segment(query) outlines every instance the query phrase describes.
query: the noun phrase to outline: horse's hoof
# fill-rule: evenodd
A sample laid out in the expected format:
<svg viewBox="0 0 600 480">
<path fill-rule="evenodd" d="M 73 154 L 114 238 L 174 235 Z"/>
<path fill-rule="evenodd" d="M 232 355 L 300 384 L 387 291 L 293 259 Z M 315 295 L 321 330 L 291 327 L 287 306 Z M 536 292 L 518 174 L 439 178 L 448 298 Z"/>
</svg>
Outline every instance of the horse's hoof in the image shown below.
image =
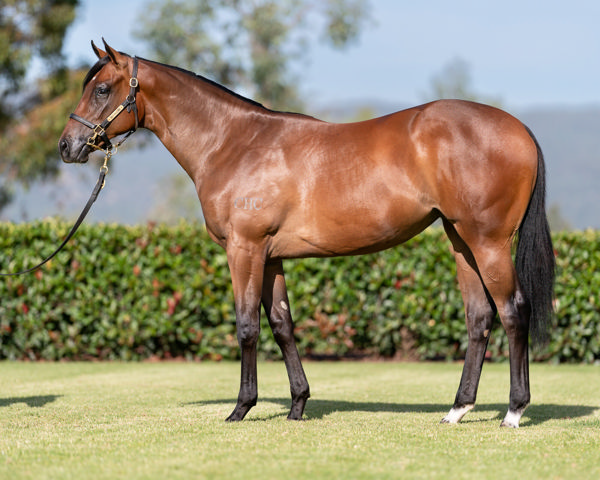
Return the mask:
<svg viewBox="0 0 600 480">
<path fill-rule="evenodd" d="M 460 407 L 453 407 L 447 415 L 442 419 L 440 423 L 445 424 L 456 424 L 460 422 L 466 413 L 467 413 L 474 408 L 474 404 L 470 404 Z"/>
<path fill-rule="evenodd" d="M 506 415 L 500 426 L 501 427 L 515 428 L 519 428 L 519 423 L 524 410 L 522 411 L 513 411 L 509 410 Z"/>
<path fill-rule="evenodd" d="M 241 409 L 237 407 L 236 407 L 229 417 L 224 421 L 229 422 L 237 422 L 242 421 L 249 410 L 249 408 L 245 409 Z"/>
<path fill-rule="evenodd" d="M 294 416 L 290 414 L 289 416 L 288 414 L 287 420 L 292 421 L 296 421 L 300 422 L 305 420 L 302 416 L 298 417 L 294 415 Z"/>
</svg>

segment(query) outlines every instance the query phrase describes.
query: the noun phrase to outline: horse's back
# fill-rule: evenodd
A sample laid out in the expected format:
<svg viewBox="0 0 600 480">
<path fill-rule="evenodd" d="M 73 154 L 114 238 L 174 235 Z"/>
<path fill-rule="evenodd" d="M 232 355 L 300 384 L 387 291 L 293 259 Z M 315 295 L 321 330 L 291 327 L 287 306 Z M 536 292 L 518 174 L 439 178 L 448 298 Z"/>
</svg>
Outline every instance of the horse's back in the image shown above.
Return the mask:
<svg viewBox="0 0 600 480">
<path fill-rule="evenodd" d="M 523 215 L 535 181 L 536 163 L 535 146 L 521 122 L 501 110 L 480 104 L 455 100 L 444 100 L 420 106 L 368 121 L 349 124 L 308 123 L 306 140 L 293 142 L 285 158 L 294 185 L 282 190 L 278 204 L 286 206 L 279 233 L 273 241 L 273 255 L 282 256 L 347 255 L 381 250 L 408 240 L 441 216 L 453 222 L 497 222 L 490 229 L 515 230 Z"/>
</svg>

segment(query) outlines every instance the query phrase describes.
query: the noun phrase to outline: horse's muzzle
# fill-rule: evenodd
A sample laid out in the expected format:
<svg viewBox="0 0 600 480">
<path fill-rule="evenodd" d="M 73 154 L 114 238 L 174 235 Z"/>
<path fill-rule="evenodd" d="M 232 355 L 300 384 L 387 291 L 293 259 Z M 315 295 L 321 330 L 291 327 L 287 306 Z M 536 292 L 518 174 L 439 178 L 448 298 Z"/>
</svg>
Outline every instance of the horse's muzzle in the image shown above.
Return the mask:
<svg viewBox="0 0 600 480">
<path fill-rule="evenodd" d="M 86 163 L 88 160 L 92 149 L 87 144 L 85 140 L 77 142 L 72 139 L 72 137 L 66 135 L 61 137 L 58 143 L 58 147 L 62 160 L 66 163 Z"/>
</svg>

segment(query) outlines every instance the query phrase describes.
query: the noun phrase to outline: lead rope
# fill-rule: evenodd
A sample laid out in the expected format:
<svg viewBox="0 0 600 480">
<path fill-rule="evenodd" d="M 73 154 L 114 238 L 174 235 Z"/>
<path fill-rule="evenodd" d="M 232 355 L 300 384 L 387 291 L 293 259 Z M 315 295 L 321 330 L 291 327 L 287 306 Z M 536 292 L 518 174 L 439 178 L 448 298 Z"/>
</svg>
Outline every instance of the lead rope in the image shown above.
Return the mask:
<svg viewBox="0 0 600 480">
<path fill-rule="evenodd" d="M 84 220 L 105 184 L 105 179 L 108 172 L 108 162 L 111 156 L 116 152 L 116 148 L 113 147 L 113 149 L 105 151 L 104 162 L 100 169 L 99 177 L 97 182 L 87 203 L 83 209 L 75 223 L 59 247 L 50 255 L 34 267 L 22 271 L 11 273 L 0 273 L 0 276 L 15 276 L 29 273 L 38 269 L 48 262 L 58 254 L 74 235 Z M 118 145 L 122 144 L 121 140 Z"/>
</svg>

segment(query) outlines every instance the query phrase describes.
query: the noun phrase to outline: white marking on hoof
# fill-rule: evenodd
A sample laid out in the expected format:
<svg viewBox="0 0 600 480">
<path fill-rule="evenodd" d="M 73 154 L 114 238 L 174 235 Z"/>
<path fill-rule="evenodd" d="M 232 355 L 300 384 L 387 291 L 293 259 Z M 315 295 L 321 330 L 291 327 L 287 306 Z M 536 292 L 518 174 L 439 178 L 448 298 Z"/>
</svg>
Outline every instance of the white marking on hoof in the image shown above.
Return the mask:
<svg viewBox="0 0 600 480">
<path fill-rule="evenodd" d="M 524 410 L 520 411 L 513 411 L 509 410 L 506 415 L 500 426 L 503 427 L 515 428 L 519 428 L 519 423 Z"/>
<path fill-rule="evenodd" d="M 442 419 L 441 423 L 446 423 L 455 424 L 461 421 L 465 414 L 474 408 L 474 404 L 470 404 L 459 408 L 452 408 L 448 414 Z"/>
</svg>

